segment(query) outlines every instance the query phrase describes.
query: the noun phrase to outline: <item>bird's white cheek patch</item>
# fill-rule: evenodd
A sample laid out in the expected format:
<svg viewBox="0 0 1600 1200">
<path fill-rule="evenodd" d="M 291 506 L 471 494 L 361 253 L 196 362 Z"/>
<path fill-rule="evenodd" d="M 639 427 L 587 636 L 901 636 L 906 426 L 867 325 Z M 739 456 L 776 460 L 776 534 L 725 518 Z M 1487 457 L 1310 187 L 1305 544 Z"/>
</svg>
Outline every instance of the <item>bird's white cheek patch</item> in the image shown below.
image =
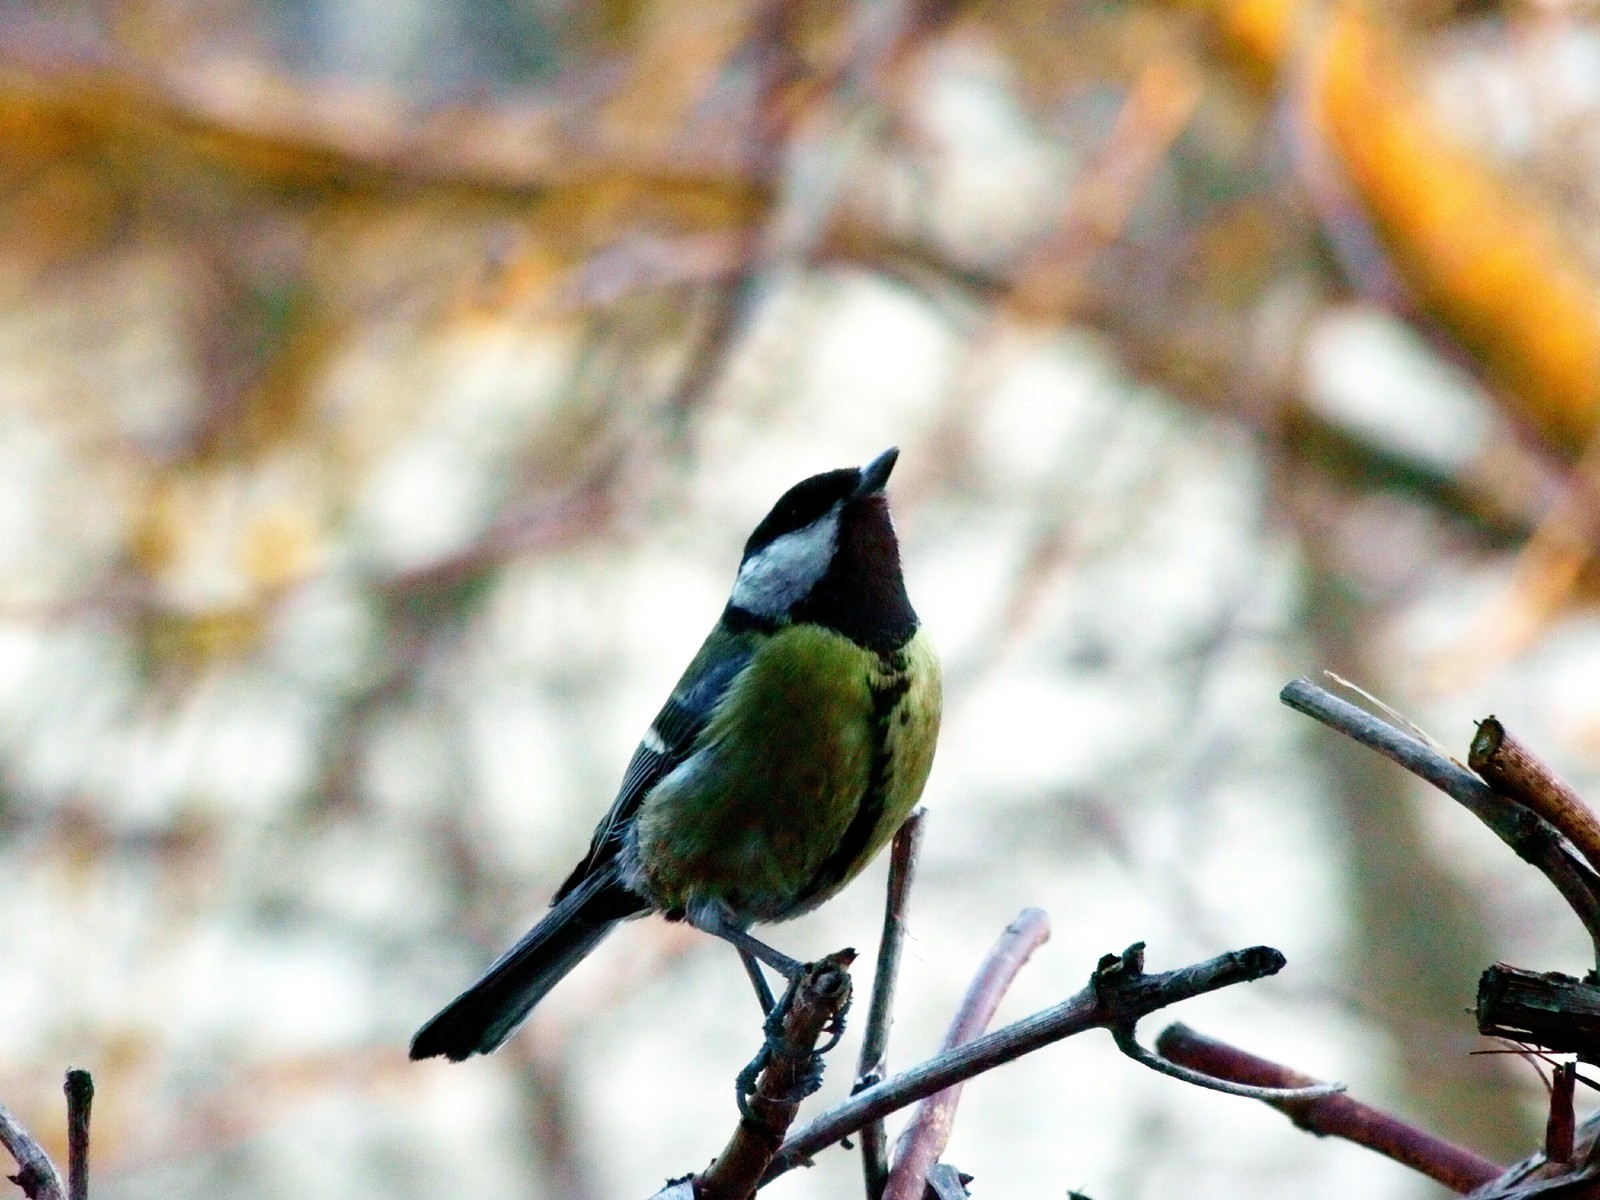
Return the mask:
<svg viewBox="0 0 1600 1200">
<path fill-rule="evenodd" d="M 779 617 L 805 597 L 826 572 L 833 556 L 838 534 L 839 513 L 837 507 L 806 527 L 782 535 L 749 559 L 741 566 L 730 600 L 735 607 L 766 617 Z"/>
</svg>

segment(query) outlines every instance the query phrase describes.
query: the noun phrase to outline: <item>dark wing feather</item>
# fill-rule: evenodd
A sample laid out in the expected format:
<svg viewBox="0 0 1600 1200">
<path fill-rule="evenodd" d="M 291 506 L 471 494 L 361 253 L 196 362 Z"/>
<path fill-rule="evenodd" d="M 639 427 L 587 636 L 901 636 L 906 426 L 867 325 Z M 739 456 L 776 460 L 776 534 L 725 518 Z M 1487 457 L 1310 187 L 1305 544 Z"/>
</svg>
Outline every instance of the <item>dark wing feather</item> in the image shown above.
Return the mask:
<svg viewBox="0 0 1600 1200">
<path fill-rule="evenodd" d="M 558 890 L 552 902 L 557 903 L 589 875 L 597 865 L 610 860 L 620 848 L 628 823 L 654 785 L 691 755 L 704 728 L 733 681 L 748 664 L 754 652 L 753 638 L 720 636 L 714 632 L 651 724 L 651 734 L 635 750 L 611 808 L 596 829 L 588 853 Z"/>
</svg>

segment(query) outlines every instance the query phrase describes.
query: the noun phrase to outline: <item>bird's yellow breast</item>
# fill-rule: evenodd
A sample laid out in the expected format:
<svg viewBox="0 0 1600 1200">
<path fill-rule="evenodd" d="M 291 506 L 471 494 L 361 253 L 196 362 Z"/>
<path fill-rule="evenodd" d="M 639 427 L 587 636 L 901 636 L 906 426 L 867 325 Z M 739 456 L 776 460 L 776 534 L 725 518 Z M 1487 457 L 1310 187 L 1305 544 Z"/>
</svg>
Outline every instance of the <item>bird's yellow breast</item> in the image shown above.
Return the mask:
<svg viewBox="0 0 1600 1200">
<path fill-rule="evenodd" d="M 640 805 L 632 848 L 644 882 L 662 908 L 677 909 L 703 898 L 721 899 L 742 919 L 768 922 L 799 914 L 838 890 L 879 851 L 918 800 L 931 766 L 941 707 L 938 663 L 921 631 L 900 651 L 883 657 L 822 626 L 802 624 L 783 628 L 766 639 L 718 706 L 690 757 L 657 785 Z"/>
</svg>

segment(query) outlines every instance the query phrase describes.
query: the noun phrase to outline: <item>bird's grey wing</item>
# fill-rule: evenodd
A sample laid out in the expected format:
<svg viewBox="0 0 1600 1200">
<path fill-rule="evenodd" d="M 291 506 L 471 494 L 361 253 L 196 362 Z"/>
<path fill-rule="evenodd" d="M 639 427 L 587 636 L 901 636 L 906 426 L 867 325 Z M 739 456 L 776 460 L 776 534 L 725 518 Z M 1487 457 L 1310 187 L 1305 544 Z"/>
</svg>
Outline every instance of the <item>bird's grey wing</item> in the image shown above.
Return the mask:
<svg viewBox="0 0 1600 1200">
<path fill-rule="evenodd" d="M 589 851 L 557 892 L 552 903 L 558 902 L 597 866 L 617 853 L 628 823 L 651 788 L 692 754 L 700 735 L 731 683 L 750 661 L 754 651 L 745 638 L 729 639 L 727 644 L 715 646 L 709 640 L 654 720 L 631 758 L 611 808 L 595 830 Z M 712 657 L 716 660 L 701 668 L 702 661 Z"/>
</svg>

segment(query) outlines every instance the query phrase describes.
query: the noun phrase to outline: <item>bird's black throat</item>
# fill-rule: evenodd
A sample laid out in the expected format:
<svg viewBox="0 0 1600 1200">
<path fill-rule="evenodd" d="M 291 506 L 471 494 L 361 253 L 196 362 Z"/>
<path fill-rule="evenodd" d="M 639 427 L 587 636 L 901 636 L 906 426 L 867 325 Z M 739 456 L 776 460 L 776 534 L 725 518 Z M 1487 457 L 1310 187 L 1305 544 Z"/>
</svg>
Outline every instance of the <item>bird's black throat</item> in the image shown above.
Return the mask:
<svg viewBox="0 0 1600 1200">
<path fill-rule="evenodd" d="M 790 611 L 792 621 L 818 624 L 836 631 L 864 648 L 886 656 L 902 648 L 918 630 L 918 619 L 906 593 L 897 543 L 886 500 L 880 493 L 848 500 L 841 514 L 837 546 L 827 571 L 807 595 Z"/>
</svg>

